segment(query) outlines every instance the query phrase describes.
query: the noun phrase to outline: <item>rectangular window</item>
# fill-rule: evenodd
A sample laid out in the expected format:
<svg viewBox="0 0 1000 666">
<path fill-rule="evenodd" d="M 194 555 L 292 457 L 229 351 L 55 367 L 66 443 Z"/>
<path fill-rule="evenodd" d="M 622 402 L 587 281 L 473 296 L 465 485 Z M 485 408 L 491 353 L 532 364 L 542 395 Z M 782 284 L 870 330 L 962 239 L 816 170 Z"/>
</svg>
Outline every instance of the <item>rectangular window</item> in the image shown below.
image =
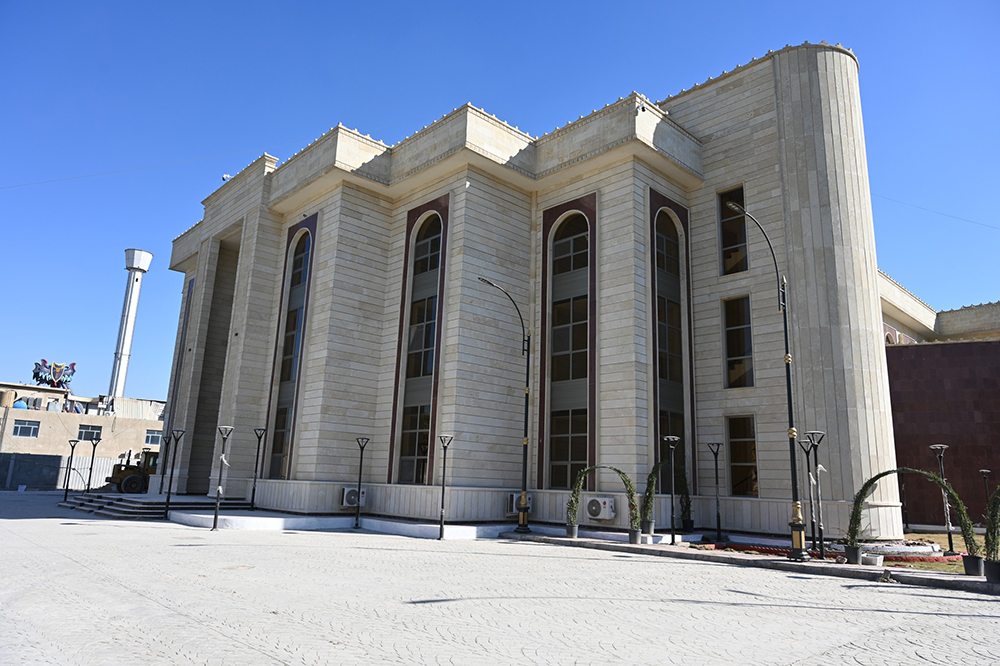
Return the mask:
<svg viewBox="0 0 1000 666">
<path fill-rule="evenodd" d="M 279 379 L 280 383 L 296 380 L 301 342 L 301 332 L 303 308 L 292 309 L 287 313 L 284 343 L 282 351 L 282 361 Z"/>
<path fill-rule="evenodd" d="M 748 271 L 746 227 L 745 216 L 741 213 L 730 209 L 726 204 L 731 201 L 743 208 L 744 202 L 744 188 L 740 187 L 718 195 L 718 199 L 720 226 L 720 244 L 723 276 Z"/>
<path fill-rule="evenodd" d="M 40 422 L 36 421 L 20 420 L 14 420 L 13 436 L 18 437 L 26 437 L 37 438 L 39 429 Z"/>
<path fill-rule="evenodd" d="M 145 446 L 159 446 L 161 443 L 161 437 L 162 431 L 152 430 L 146 430 L 145 439 Z"/>
<path fill-rule="evenodd" d="M 586 468 L 588 463 L 588 426 L 587 409 L 558 410 L 551 413 L 550 458 L 550 489 L 567 489 L 571 487 L 580 471 Z"/>
<path fill-rule="evenodd" d="M 552 382 L 586 378 L 588 374 L 588 295 L 558 301 L 553 304 L 552 325 L 552 359 Z"/>
<path fill-rule="evenodd" d="M 79 428 L 77 439 L 83 441 L 83 440 L 90 441 L 101 438 L 102 426 L 89 425 L 81 424 Z"/>
<path fill-rule="evenodd" d="M 290 411 L 288 407 L 279 407 L 276 412 L 276 416 L 272 436 L 272 443 L 268 477 L 272 479 L 279 479 L 283 477 L 287 452 L 287 444 L 289 436 L 290 420 Z"/>
<path fill-rule="evenodd" d="M 753 416 L 726 417 L 727 428 L 732 496 L 758 496 L 757 462 L 756 451 L 755 425 Z"/>
<path fill-rule="evenodd" d="M 427 469 L 431 420 L 430 415 L 430 405 L 404 407 L 398 479 L 398 483 L 405 484 L 425 484 L 427 480 Z"/>
<path fill-rule="evenodd" d="M 657 297 L 658 368 L 659 378 L 663 380 L 678 382 L 682 381 L 681 328 L 680 304 L 662 297 Z"/>
<path fill-rule="evenodd" d="M 418 300 L 412 303 L 411 309 L 406 378 L 429 376 L 433 374 L 436 324 L 436 296 L 432 296 L 425 299 Z"/>
<path fill-rule="evenodd" d="M 726 387 L 731 388 L 753 387 L 754 383 L 752 356 L 752 340 L 749 296 L 724 301 L 725 335 L 726 358 L 727 364 Z"/>
</svg>

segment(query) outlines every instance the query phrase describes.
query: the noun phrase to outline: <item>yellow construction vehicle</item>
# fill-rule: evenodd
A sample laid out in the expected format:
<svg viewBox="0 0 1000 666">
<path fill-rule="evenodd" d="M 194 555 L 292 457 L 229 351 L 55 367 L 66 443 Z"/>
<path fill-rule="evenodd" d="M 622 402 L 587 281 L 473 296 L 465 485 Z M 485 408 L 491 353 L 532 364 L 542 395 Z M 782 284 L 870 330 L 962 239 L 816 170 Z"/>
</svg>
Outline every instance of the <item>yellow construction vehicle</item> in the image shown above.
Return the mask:
<svg viewBox="0 0 1000 666">
<path fill-rule="evenodd" d="M 150 476 L 156 472 L 160 452 L 154 452 L 147 448 L 143 448 L 142 452 L 136 457 L 135 464 L 132 464 L 132 450 L 128 451 L 125 464 L 116 464 L 113 469 L 112 475 L 106 478 L 107 482 L 114 484 L 119 492 L 126 494 L 142 493 L 147 490 Z"/>
</svg>

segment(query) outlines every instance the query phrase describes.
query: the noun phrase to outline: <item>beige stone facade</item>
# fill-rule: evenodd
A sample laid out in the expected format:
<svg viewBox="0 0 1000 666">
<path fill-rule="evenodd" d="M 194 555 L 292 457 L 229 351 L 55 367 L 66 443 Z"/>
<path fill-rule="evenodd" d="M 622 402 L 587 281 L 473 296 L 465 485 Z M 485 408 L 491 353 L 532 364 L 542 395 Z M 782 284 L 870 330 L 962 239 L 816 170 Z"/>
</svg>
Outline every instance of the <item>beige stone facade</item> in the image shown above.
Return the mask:
<svg viewBox="0 0 1000 666">
<path fill-rule="evenodd" d="M 185 274 L 166 428 L 186 431 L 177 447 L 176 492 L 213 492 L 221 445 L 216 426 L 233 425 L 223 476 L 228 496 L 247 494 L 257 467 L 257 505 L 302 513 L 342 512 L 341 491 L 358 482 L 359 437 L 370 437 L 364 458 L 365 512 L 420 519 L 437 518 L 443 458 L 437 435 L 449 433 L 447 519 L 457 521 L 509 521 L 508 494 L 520 488 L 525 374 L 520 325 L 512 304 L 479 276 L 504 287 L 519 307 L 531 340 L 528 485 L 534 522 L 562 523 L 567 493 L 563 479 L 585 464 L 615 465 L 634 479 L 641 493 L 650 467 L 663 457 L 662 435 L 678 434 L 697 526 L 714 525 L 715 468 L 707 444 L 720 441 L 723 526 L 727 529 L 782 534 L 792 514 L 783 328 L 774 265 L 765 236 L 747 219 L 732 220 L 722 202 L 736 196 L 765 229 L 787 282 L 796 428 L 827 432 L 822 452 L 827 535 L 845 529 L 850 498 L 868 477 L 895 464 L 884 346 L 882 279 L 877 271 L 856 61 L 850 50 L 824 44 L 787 48 L 657 103 L 636 92 L 543 137 L 532 137 L 467 104 L 392 147 L 339 125 L 283 163 L 265 154 L 204 200 L 205 218 L 175 240 L 171 268 Z M 887 539 L 903 535 L 897 492 L 884 483 L 866 504 L 864 534 Z M 616 518 L 581 522 L 621 528 L 628 523 L 619 477 L 601 468 L 587 484 L 585 495 L 618 497 Z M 669 511 L 667 495 L 657 495 L 660 525 Z M 259 460 L 254 427 L 268 428 Z M 673 251 L 677 269 L 656 267 Z M 573 220 L 584 230 L 566 241 Z"/>
</svg>

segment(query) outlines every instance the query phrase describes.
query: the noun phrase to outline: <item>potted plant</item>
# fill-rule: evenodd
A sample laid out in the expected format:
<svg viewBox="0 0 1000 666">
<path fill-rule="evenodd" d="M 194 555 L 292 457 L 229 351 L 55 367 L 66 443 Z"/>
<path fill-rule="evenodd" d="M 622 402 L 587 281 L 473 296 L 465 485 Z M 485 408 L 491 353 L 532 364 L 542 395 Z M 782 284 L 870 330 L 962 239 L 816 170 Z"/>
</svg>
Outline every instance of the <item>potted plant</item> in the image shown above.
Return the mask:
<svg viewBox="0 0 1000 666">
<path fill-rule="evenodd" d="M 655 530 L 655 520 L 654 511 L 656 482 L 661 468 L 668 461 L 660 461 L 654 465 L 647 476 L 645 491 L 644 491 L 640 517 L 640 522 L 641 532 L 645 534 L 653 534 Z"/>
<path fill-rule="evenodd" d="M 854 498 L 847 532 L 844 539 L 845 547 L 845 553 L 848 563 L 859 564 L 861 553 L 857 541 L 860 530 L 861 516 L 864 500 L 875 485 L 878 480 L 891 474 L 902 473 L 912 473 L 922 475 L 943 489 L 949 498 L 950 502 L 958 517 L 964 542 L 970 558 L 973 563 L 979 555 L 979 546 L 976 540 L 972 522 L 964 504 L 949 484 L 937 475 L 926 471 L 907 468 L 900 468 L 892 470 L 887 470 L 872 477 L 863 484 Z M 968 574 L 970 564 L 966 564 L 966 570 Z"/>
<path fill-rule="evenodd" d="M 628 507 L 629 523 L 629 541 L 632 545 L 640 543 L 641 525 L 638 503 L 636 499 L 635 488 L 631 478 L 621 470 L 612 466 L 605 466 L 619 475 L 625 487 Z"/>
<path fill-rule="evenodd" d="M 985 553 L 984 572 L 987 582 L 994 583 L 1000 583 L 1000 487 L 990 496 L 987 507 L 985 529 Z"/>
<path fill-rule="evenodd" d="M 572 488 L 570 497 L 566 506 L 566 526 L 567 536 L 571 538 L 577 538 L 578 534 L 578 515 L 580 496 L 584 482 L 588 473 L 597 467 L 593 466 L 582 470 L 578 473 Z"/>
</svg>

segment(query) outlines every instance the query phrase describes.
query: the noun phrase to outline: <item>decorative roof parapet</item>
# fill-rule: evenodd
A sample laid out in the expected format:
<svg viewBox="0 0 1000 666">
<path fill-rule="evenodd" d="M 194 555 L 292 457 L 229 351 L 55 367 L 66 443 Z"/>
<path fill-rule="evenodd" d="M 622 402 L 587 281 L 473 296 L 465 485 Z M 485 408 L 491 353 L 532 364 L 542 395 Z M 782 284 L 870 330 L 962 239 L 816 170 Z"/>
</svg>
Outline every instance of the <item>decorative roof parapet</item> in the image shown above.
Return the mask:
<svg viewBox="0 0 1000 666">
<path fill-rule="evenodd" d="M 930 310 L 936 313 L 937 310 L 918 297 L 905 287 L 895 280 L 881 269 L 878 269 L 878 273 L 901 290 L 926 307 Z"/>
<path fill-rule="evenodd" d="M 754 66 L 785 52 L 802 48 L 813 48 L 836 49 L 851 56 L 860 68 L 857 57 L 851 49 L 844 47 L 839 42 L 833 46 L 825 41 L 815 44 L 805 41 L 801 45 L 793 46 L 786 44 L 783 48 L 776 51 L 770 50 L 762 57 L 754 58 L 749 62 L 738 66 L 732 70 L 727 70 L 715 77 L 710 77 L 703 82 L 669 96 L 655 103 L 660 105 L 697 90 L 707 85 L 712 84 L 736 74 L 750 67 Z"/>
</svg>

